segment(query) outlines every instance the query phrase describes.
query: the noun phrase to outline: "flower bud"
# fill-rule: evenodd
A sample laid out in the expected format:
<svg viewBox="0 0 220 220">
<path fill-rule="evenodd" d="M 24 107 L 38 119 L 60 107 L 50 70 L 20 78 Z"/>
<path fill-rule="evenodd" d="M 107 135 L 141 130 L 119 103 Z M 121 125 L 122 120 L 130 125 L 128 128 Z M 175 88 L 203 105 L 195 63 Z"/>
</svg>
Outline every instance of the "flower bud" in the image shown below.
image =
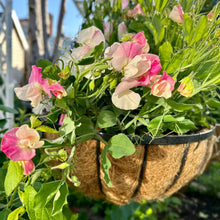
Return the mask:
<svg viewBox="0 0 220 220">
<path fill-rule="evenodd" d="M 186 97 L 189 97 L 193 92 L 193 88 L 194 90 L 192 80 L 190 77 L 185 77 L 185 78 L 181 80 L 181 83 L 179 87 L 178 88 L 178 92 L 179 90 L 180 94 Z"/>
</svg>

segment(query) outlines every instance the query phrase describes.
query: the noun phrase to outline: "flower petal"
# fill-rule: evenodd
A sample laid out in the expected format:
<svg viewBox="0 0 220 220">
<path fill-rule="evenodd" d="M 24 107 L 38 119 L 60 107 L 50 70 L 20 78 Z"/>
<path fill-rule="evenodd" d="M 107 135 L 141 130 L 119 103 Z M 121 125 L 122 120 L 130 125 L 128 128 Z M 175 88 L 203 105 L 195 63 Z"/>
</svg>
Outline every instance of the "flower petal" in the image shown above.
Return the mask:
<svg viewBox="0 0 220 220">
<path fill-rule="evenodd" d="M 23 167 L 24 171 L 24 175 L 28 175 L 32 173 L 34 171 L 35 167 L 35 166 L 32 160 L 27 160 L 29 161 L 19 161 L 20 165 Z"/>
<path fill-rule="evenodd" d="M 141 98 L 139 94 L 134 92 L 130 90 L 127 90 L 123 92 L 118 94 L 113 93 L 112 97 L 112 101 L 115 106 L 120 109 L 129 110 L 133 110 L 137 108 L 140 102 Z"/>
</svg>

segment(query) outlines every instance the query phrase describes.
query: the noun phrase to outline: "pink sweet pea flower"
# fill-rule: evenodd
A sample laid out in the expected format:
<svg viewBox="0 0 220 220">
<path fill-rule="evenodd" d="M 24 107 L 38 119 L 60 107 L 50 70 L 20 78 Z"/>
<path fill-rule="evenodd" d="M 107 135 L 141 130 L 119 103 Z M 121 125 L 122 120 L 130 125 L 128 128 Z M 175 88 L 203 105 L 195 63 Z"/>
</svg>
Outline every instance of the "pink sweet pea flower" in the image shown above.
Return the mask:
<svg viewBox="0 0 220 220">
<path fill-rule="evenodd" d="M 161 68 L 161 66 L 159 56 L 152 54 L 145 54 L 145 56 L 151 63 L 150 69 L 142 76 L 141 76 L 139 80 L 138 80 L 140 84 L 140 86 L 147 86 L 151 84 L 151 77 L 158 74 L 160 72 Z"/>
<path fill-rule="evenodd" d="M 51 85 L 50 86 L 49 88 L 52 93 L 59 99 L 61 99 L 66 96 L 67 96 L 67 94 L 65 90 L 60 84 L 56 82 L 57 83 L 55 83 Z"/>
<path fill-rule="evenodd" d="M 29 161 L 19 161 L 19 164 L 23 167 L 24 171 L 24 175 L 28 175 L 32 173 L 35 169 L 35 166 L 32 160 L 27 160 Z"/>
<path fill-rule="evenodd" d="M 127 16 L 130 17 L 137 18 L 139 14 L 140 15 L 145 16 L 145 15 L 139 3 L 138 5 L 136 5 L 134 9 L 130 10 L 127 12 Z"/>
<path fill-rule="evenodd" d="M 173 20 L 173 21 L 178 23 L 181 24 L 183 23 L 183 12 L 182 8 L 180 4 L 177 5 L 179 6 L 174 6 L 174 7 L 170 13 L 169 18 Z"/>
<path fill-rule="evenodd" d="M 128 33 L 127 30 L 127 29 L 124 22 L 121 22 L 118 26 L 118 40 L 121 41 L 123 37 L 123 35 Z"/>
<path fill-rule="evenodd" d="M 149 44 L 148 44 L 144 34 L 144 31 L 142 31 L 133 36 L 131 40 L 132 42 L 136 42 L 140 44 L 141 45 L 143 49 L 142 50 L 143 53 L 148 53 L 150 49 Z"/>
<path fill-rule="evenodd" d="M 111 35 L 113 31 L 113 24 L 110 22 L 105 22 L 103 23 L 104 31 L 104 36 L 107 41 L 109 41 Z"/>
<path fill-rule="evenodd" d="M 1 144 L 1 150 L 5 153 L 7 157 L 14 161 L 28 161 L 32 159 L 35 155 L 35 149 L 40 147 L 44 145 L 44 141 L 40 141 L 40 137 L 37 131 L 28 127 L 28 125 L 22 125 L 21 127 L 17 127 L 10 130 L 10 131 L 6 132 L 2 139 Z"/>
<path fill-rule="evenodd" d="M 32 70 L 31 75 L 29 79 L 29 84 L 26 85 L 22 87 L 15 88 L 14 90 L 18 98 L 24 101 L 31 101 L 31 104 L 32 106 L 37 108 L 39 106 L 42 96 L 42 92 L 45 92 L 50 98 L 51 96 L 49 87 L 49 83 L 47 79 L 43 79 L 42 77 L 41 70 L 42 68 L 34 66 L 32 66 Z"/>
<path fill-rule="evenodd" d="M 61 125 L 62 125 L 63 121 L 66 116 L 66 114 L 61 114 L 59 120 L 58 124 Z"/>
<path fill-rule="evenodd" d="M 129 0 L 122 0 L 122 8 L 123 10 L 128 6 Z"/>
<path fill-rule="evenodd" d="M 132 42 L 124 42 L 120 44 L 119 43 L 115 43 L 110 47 L 107 48 L 105 52 L 105 58 L 112 57 L 113 57 L 111 61 L 110 59 L 110 62 L 114 68 L 118 71 L 121 71 L 123 67 L 127 65 L 131 59 L 133 59 L 136 55 L 140 55 L 142 52 L 142 47 L 140 44 Z"/>
<path fill-rule="evenodd" d="M 214 11 L 210 11 L 207 15 L 208 20 L 211 21 L 212 21 L 215 16 L 215 12 Z"/>
<path fill-rule="evenodd" d="M 167 74 L 164 70 L 163 72 L 163 76 L 155 83 L 153 85 L 151 89 L 151 93 L 155 96 L 159 97 L 163 97 L 166 98 L 166 99 L 171 97 L 171 93 L 174 89 L 174 86 L 175 82 L 173 78 L 168 75 Z"/>
<path fill-rule="evenodd" d="M 103 33 L 99 29 L 94 26 L 91 26 L 91 27 L 84 29 L 81 31 L 79 33 L 76 40 L 78 43 L 83 45 L 84 46 L 88 46 L 95 47 L 95 46 L 100 44 L 102 41 L 105 42 L 105 39 Z"/>
</svg>

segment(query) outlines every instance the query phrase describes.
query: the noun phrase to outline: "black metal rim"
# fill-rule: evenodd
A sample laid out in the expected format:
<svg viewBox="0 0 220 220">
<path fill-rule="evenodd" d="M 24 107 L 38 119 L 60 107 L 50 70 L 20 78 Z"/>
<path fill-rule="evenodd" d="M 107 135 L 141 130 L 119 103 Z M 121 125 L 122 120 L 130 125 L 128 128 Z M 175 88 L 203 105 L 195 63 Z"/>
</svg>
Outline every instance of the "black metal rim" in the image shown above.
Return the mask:
<svg viewBox="0 0 220 220">
<path fill-rule="evenodd" d="M 209 130 L 203 131 L 198 133 L 183 135 L 170 135 L 158 138 L 152 139 L 150 136 L 146 135 L 141 137 L 135 136 L 136 137 L 130 136 L 128 136 L 130 139 L 134 144 L 140 144 L 144 145 L 148 144 L 155 145 L 168 145 L 185 144 L 189 143 L 198 142 L 207 139 L 214 134 L 215 130 L 215 126 L 214 126 Z M 108 141 L 113 135 L 111 134 L 103 133 L 99 133 L 99 134 L 104 140 Z"/>
</svg>

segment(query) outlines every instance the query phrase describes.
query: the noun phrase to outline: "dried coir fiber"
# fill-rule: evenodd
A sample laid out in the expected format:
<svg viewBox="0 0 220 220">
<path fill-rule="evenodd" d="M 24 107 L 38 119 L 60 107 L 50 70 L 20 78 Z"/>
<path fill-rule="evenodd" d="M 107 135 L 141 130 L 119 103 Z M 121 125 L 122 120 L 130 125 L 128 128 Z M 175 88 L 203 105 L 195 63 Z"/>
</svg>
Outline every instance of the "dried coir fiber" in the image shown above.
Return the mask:
<svg viewBox="0 0 220 220">
<path fill-rule="evenodd" d="M 116 204 L 121 205 L 128 203 L 131 200 L 138 202 L 144 200 L 158 200 L 166 198 L 176 192 L 193 179 L 201 175 L 210 159 L 212 154 L 214 137 L 212 136 L 202 141 L 185 144 L 169 145 L 136 145 L 136 151 L 133 155 L 123 157 L 120 159 L 115 159 L 108 154 L 108 157 L 111 162 L 110 176 L 113 187 L 108 187 L 104 179 L 104 175 L 101 169 L 101 165 L 100 154 L 105 145 L 97 140 L 90 140 L 80 144 L 76 148 L 73 161 L 75 169 L 72 173 L 72 175 L 76 175 L 81 183 L 78 189 L 86 195 L 96 198 L 103 198 Z M 70 150 L 70 146 L 65 149 Z"/>
</svg>

